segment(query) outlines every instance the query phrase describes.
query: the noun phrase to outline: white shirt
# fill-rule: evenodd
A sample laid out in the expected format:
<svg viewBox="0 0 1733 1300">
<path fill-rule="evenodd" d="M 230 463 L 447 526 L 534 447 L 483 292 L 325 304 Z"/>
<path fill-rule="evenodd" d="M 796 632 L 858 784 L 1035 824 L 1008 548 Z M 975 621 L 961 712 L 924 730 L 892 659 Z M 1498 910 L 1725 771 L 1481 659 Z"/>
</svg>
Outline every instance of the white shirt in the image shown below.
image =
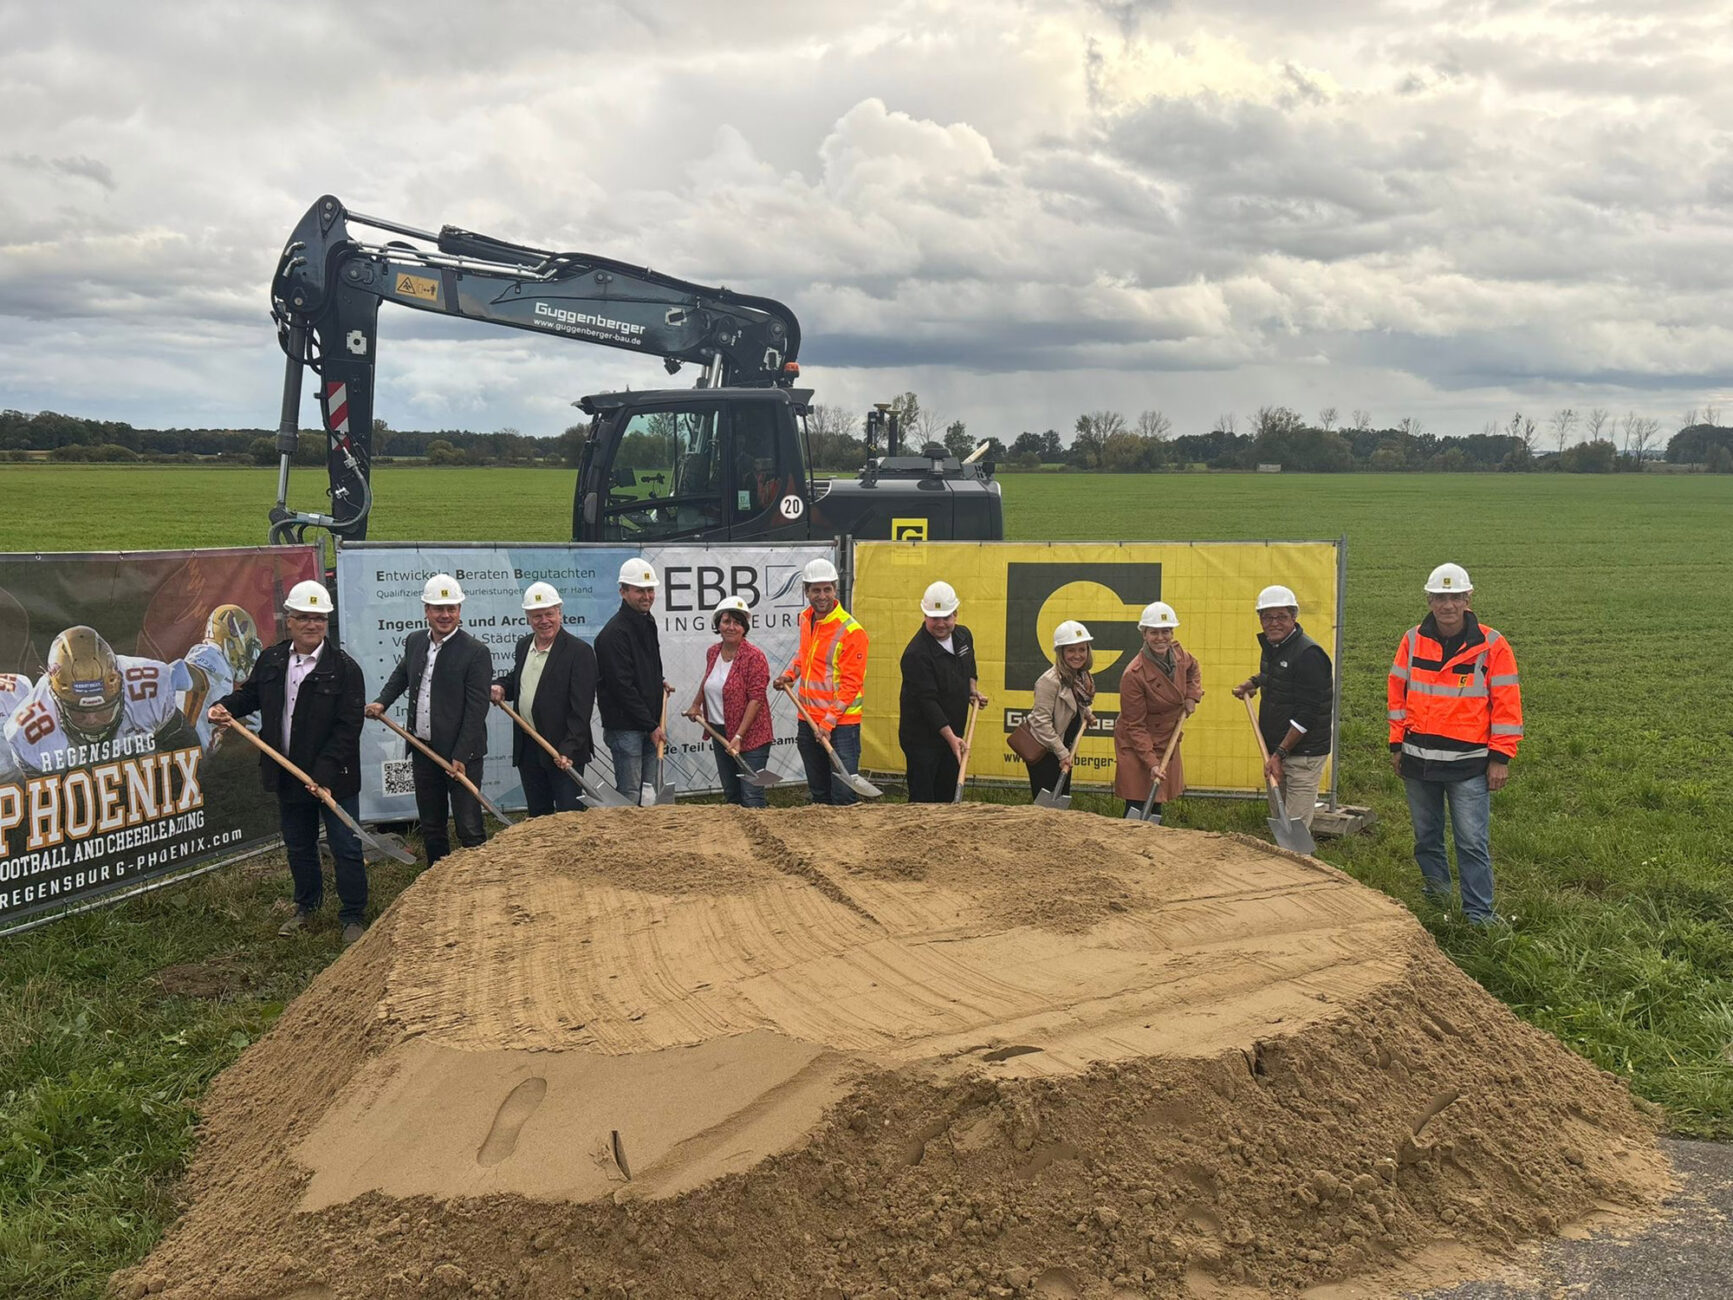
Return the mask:
<svg viewBox="0 0 1733 1300">
<path fill-rule="evenodd" d="M 723 659 L 719 654 L 711 671 L 704 681 L 703 688 L 706 718 L 720 731 L 725 727 L 725 715 L 723 701 L 723 688 L 731 671 L 732 663 Z"/>
<path fill-rule="evenodd" d="M 282 739 L 286 751 L 291 733 L 292 719 L 301 685 L 316 666 L 322 653 L 325 642 L 321 642 L 312 653 L 303 655 L 291 649 L 285 687 L 285 702 L 282 724 Z"/>
<path fill-rule="evenodd" d="M 955 653 L 953 641 L 955 635 L 942 638 L 939 642 L 943 649 L 948 653 Z"/>
<path fill-rule="evenodd" d="M 437 654 L 446 638 L 438 638 L 430 631 L 426 662 L 417 698 L 416 718 L 412 719 L 412 729 L 417 738 L 431 741 L 431 687 Z"/>
</svg>

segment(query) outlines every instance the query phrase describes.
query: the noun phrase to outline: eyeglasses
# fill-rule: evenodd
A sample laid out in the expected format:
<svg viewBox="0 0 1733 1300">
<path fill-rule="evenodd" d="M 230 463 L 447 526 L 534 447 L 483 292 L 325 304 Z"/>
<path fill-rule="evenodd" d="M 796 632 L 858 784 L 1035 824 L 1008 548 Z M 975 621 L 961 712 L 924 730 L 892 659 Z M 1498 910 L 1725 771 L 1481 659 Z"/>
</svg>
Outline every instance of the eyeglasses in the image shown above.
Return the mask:
<svg viewBox="0 0 1733 1300">
<path fill-rule="evenodd" d="M 291 622 L 324 624 L 329 622 L 328 615 L 318 614 L 292 613 L 287 618 Z"/>
</svg>

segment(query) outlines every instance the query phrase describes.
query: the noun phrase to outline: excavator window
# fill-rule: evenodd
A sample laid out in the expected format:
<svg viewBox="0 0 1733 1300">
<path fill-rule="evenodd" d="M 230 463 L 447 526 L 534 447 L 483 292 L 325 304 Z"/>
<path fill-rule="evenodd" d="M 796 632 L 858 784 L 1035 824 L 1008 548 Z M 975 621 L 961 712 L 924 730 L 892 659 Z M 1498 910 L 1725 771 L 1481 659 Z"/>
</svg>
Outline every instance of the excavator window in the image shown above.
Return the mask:
<svg viewBox="0 0 1733 1300">
<path fill-rule="evenodd" d="M 762 515 L 776 506 L 784 489 L 777 459 L 777 423 L 775 407 L 768 403 L 740 403 L 732 411 L 733 498 L 732 521 L 739 524 Z"/>
<path fill-rule="evenodd" d="M 724 461 L 718 435 L 722 414 L 714 405 L 634 413 L 620 438 L 611 474 L 603 534 L 607 540 L 642 542 L 677 535 L 701 534 L 726 527 Z"/>
</svg>

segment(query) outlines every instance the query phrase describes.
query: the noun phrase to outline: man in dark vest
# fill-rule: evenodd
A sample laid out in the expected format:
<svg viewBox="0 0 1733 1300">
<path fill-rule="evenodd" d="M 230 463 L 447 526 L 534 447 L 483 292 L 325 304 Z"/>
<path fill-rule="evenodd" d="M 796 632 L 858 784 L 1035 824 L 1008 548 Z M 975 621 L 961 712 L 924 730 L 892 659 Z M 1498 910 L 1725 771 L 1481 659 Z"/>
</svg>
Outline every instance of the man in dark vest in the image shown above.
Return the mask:
<svg viewBox="0 0 1733 1300">
<path fill-rule="evenodd" d="M 409 730 L 477 785 L 481 784 L 493 667 L 488 647 L 459 627 L 464 593 L 454 577 L 437 573 L 424 585 L 423 598 L 427 629 L 409 633 L 402 657 L 375 701 L 366 706 L 366 716 L 377 718 L 407 689 L 409 697 Z M 472 794 L 427 757 L 405 743 L 411 760 L 416 802 L 429 867 L 450 851 L 446 818 L 454 819 L 460 845 L 475 848 L 486 841 L 481 806 Z"/>
<path fill-rule="evenodd" d="M 358 664 L 326 637 L 333 602 L 323 584 L 309 580 L 294 585 L 285 601 L 289 638 L 262 650 L 248 678 L 209 708 L 207 718 L 218 729 L 257 711 L 259 737 L 302 769 L 352 817 L 359 818 L 360 764 L 359 748 L 365 692 L 363 673 Z M 317 844 L 321 815 L 332 852 L 344 947 L 356 942 L 364 931 L 369 890 L 360 841 L 353 831 L 318 799 L 314 787 L 303 787 L 269 756 L 260 754 L 263 785 L 278 797 L 280 825 L 294 886 L 295 913 L 278 930 L 286 938 L 302 930 L 323 902 L 323 881 Z"/>
<path fill-rule="evenodd" d="M 561 811 L 581 810 L 578 785 L 568 774 L 574 769 L 582 771 L 592 754 L 590 719 L 594 703 L 597 672 L 595 654 L 587 643 L 563 629 L 562 597 L 551 584 L 538 580 L 524 592 L 523 607 L 531 631 L 517 642 L 513 669 L 492 684 L 493 700 L 508 703 L 561 755 L 556 761 L 518 728 L 514 728 L 512 762 L 519 772 L 530 817 Z"/>
<path fill-rule="evenodd" d="M 1276 584 L 1262 589 L 1255 606 L 1262 629 L 1257 639 L 1261 652 L 1259 672 L 1231 690 L 1236 697 L 1245 698 L 1262 691 L 1258 725 L 1271 756 L 1264 772 L 1278 784 L 1287 817 L 1311 826 L 1324 767 L 1330 751 L 1334 692 L 1333 666 L 1327 652 L 1307 635 L 1297 621 L 1299 606 L 1293 590 Z"/>
</svg>

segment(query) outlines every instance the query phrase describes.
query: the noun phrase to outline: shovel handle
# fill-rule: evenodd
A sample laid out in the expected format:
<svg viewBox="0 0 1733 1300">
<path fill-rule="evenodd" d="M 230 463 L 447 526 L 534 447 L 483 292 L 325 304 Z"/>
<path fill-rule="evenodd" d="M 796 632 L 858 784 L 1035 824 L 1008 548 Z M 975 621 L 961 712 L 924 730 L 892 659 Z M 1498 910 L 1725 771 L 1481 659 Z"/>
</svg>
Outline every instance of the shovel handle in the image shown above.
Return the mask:
<svg viewBox="0 0 1733 1300">
<path fill-rule="evenodd" d="M 1256 738 L 1260 755 L 1266 767 L 1270 756 L 1266 743 L 1263 738 L 1257 716 L 1249 696 L 1242 696 L 1242 702 L 1245 707 Z"/>
<path fill-rule="evenodd" d="M 453 764 L 433 750 L 431 746 L 397 723 L 387 715 L 381 714 L 377 719 L 440 767 L 446 774 L 459 782 L 498 819 L 507 825 L 511 824 L 466 774 L 458 772 Z"/>
<path fill-rule="evenodd" d="M 806 722 L 809 728 L 822 746 L 834 759 L 835 753 L 826 733 L 817 727 L 813 720 L 801 704 L 799 698 L 790 685 L 779 685 L 777 689 L 781 690 L 788 695 L 801 719 Z"/>
<path fill-rule="evenodd" d="M 549 742 L 522 716 L 502 700 L 495 702 L 528 737 L 535 742 L 557 763 L 562 756 L 556 748 Z M 562 769 L 582 788 L 584 783 L 575 768 Z"/>
<path fill-rule="evenodd" d="M 729 750 L 730 740 L 709 724 L 701 715 L 698 720 L 701 727 L 718 743 L 722 745 L 725 750 Z M 761 774 L 748 765 L 742 756 L 737 753 L 731 753 L 730 755 L 743 772 L 755 778 Z"/>
<path fill-rule="evenodd" d="M 971 697 L 969 712 L 963 743 L 963 750 L 959 768 L 959 773 L 953 803 L 963 802 L 964 791 L 969 758 L 972 751 L 972 743 L 979 706 L 977 700 Z"/>
<path fill-rule="evenodd" d="M 238 733 L 304 785 L 315 792 L 315 797 L 355 833 L 361 841 L 381 849 L 396 860 L 413 863 L 414 857 L 400 851 L 394 851 L 373 838 L 329 793 L 324 791 L 306 772 L 250 729 L 237 721 L 230 721 L 227 729 Z"/>
</svg>

